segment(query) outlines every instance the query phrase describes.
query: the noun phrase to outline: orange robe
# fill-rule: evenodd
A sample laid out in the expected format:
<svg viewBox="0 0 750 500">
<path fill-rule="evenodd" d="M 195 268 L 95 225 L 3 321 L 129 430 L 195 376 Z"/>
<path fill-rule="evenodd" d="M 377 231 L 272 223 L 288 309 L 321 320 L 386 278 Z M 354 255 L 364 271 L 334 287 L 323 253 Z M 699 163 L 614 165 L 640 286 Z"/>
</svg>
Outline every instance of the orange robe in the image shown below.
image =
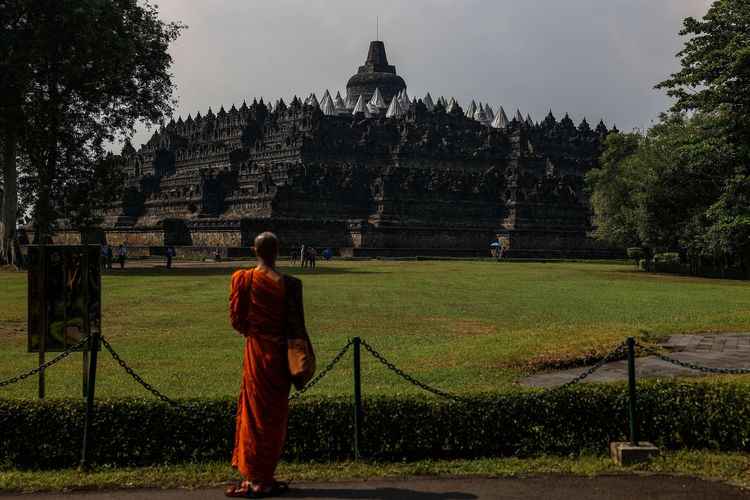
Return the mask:
<svg viewBox="0 0 750 500">
<path fill-rule="evenodd" d="M 239 270 L 233 274 L 230 291 L 230 319 L 233 327 L 246 336 L 246 343 L 243 362 L 243 374 L 237 410 L 235 442 L 232 465 L 250 480 L 271 484 L 281 453 L 285 438 L 288 410 L 288 397 L 291 384 L 287 376 L 287 353 L 286 340 L 283 329 L 283 320 L 285 296 L 283 282 L 278 284 L 272 279 L 257 270 Z M 252 282 L 248 298 L 246 284 L 242 290 L 242 283 L 250 280 L 252 275 Z"/>
</svg>

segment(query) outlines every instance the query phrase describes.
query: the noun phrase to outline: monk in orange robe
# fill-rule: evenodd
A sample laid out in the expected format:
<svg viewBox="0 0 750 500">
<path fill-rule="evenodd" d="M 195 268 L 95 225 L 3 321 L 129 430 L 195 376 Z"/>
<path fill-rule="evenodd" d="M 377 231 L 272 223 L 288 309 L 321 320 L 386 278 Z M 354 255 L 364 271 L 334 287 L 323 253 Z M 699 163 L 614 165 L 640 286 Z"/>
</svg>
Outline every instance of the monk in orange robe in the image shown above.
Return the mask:
<svg viewBox="0 0 750 500">
<path fill-rule="evenodd" d="M 298 279 L 283 275 L 274 267 L 279 250 L 279 242 L 274 234 L 266 232 L 256 236 L 253 247 L 259 262 L 256 268 L 249 270 L 237 270 L 232 277 L 230 293 L 230 318 L 232 326 L 246 337 L 243 364 L 243 372 L 236 421 L 235 444 L 231 466 L 237 469 L 248 479 L 225 490 L 226 496 L 237 497 L 259 498 L 280 494 L 288 489 L 288 484 L 274 480 L 274 474 L 280 458 L 285 438 L 288 412 L 288 398 L 291 384 L 288 373 L 287 346 L 284 328 L 285 300 L 285 282 Z"/>
</svg>

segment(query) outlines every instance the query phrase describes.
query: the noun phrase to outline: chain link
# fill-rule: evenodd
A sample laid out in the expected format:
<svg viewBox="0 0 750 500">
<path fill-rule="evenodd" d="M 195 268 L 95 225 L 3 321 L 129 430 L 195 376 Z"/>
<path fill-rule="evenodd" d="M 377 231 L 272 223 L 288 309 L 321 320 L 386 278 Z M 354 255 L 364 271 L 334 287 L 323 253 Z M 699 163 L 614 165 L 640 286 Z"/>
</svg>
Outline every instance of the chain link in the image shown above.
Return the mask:
<svg viewBox="0 0 750 500">
<path fill-rule="evenodd" d="M 708 367 L 693 363 L 680 361 L 666 355 L 662 354 L 656 350 L 637 341 L 636 345 L 644 351 L 666 362 L 689 369 L 696 370 L 706 373 L 725 374 L 750 374 L 750 369 L 732 368 L 718 368 Z"/>
<path fill-rule="evenodd" d="M 115 361 L 138 383 L 153 395 L 162 401 L 170 405 L 186 409 L 190 407 L 166 396 L 147 382 L 132 369 L 127 364 L 119 355 L 103 336 L 101 340 L 104 346 L 109 352 Z M 290 401 L 300 396 L 319 382 L 341 359 L 350 348 L 353 342 L 350 339 L 343 348 L 321 372 L 300 390 L 289 396 Z M 199 410 L 193 410 L 198 413 L 215 416 L 229 416 L 229 414 Z"/>
<path fill-rule="evenodd" d="M 190 410 L 195 413 L 218 417 L 227 417 L 235 414 L 233 413 L 224 413 L 195 409 L 189 406 L 179 402 L 166 396 L 147 382 L 130 368 L 112 347 L 110 343 L 102 336 L 101 340 L 104 346 L 109 352 L 115 361 L 138 383 L 148 391 L 162 401 L 172 406 Z"/>
<path fill-rule="evenodd" d="M 408 382 L 430 393 L 449 400 L 466 403 L 503 405 L 515 402 L 544 398 L 555 392 L 572 386 L 584 380 L 614 358 L 619 357 L 626 346 L 625 342 L 618 345 L 604 357 L 578 376 L 567 382 L 542 392 L 498 399 L 486 399 L 460 396 L 443 391 L 418 380 L 397 367 L 369 344 L 365 340 L 361 340 L 361 345 L 382 364 Z M 224 417 L 230 414 L 195 409 L 166 396 L 147 382 L 130 368 L 105 338 L 101 337 L 102 343 L 114 359 L 133 379 L 161 401 L 173 406 L 191 410 L 196 413 Z M 637 347 L 649 354 L 672 364 L 706 373 L 727 374 L 750 374 L 750 369 L 734 368 L 713 368 L 678 360 L 663 354 L 648 346 L 636 342 Z M 40 366 L 20 375 L 0 382 L 0 388 L 27 378 L 48 368 L 73 353 L 90 339 L 86 337 L 61 354 Z M 301 389 L 288 397 L 289 401 L 294 400 L 319 383 L 340 361 L 353 345 L 351 338 L 321 372 Z"/>
<path fill-rule="evenodd" d="M 66 350 L 56 357 L 45 363 L 25 373 L 0 382 L 0 387 L 4 387 L 25 379 L 35 374 L 45 370 L 51 366 L 65 358 L 74 352 L 89 340 L 88 336 Z"/>
<path fill-rule="evenodd" d="M 572 380 L 543 392 L 518 396 L 514 396 L 498 399 L 485 399 L 460 396 L 443 391 L 430 386 L 414 378 L 397 367 L 371 346 L 365 340 L 361 340 L 362 344 L 368 352 L 389 369 L 408 382 L 424 390 L 441 397 L 454 401 L 475 404 L 485 404 L 504 405 L 514 402 L 544 398 L 555 392 L 569 387 L 580 382 L 592 374 L 610 360 L 618 356 L 625 347 L 625 342 L 621 343 L 603 358 L 580 375 Z"/>
<path fill-rule="evenodd" d="M 342 349 L 320 373 L 301 389 L 290 396 L 289 401 L 295 399 L 317 384 L 342 358 L 347 351 L 351 348 L 353 341 L 350 339 Z"/>
<path fill-rule="evenodd" d="M 608 362 L 621 356 L 623 351 L 627 350 L 627 342 L 622 342 L 603 358 L 593 365 L 579 376 L 561 385 L 554 387 L 549 391 L 564 389 L 582 381 L 599 369 Z"/>
</svg>

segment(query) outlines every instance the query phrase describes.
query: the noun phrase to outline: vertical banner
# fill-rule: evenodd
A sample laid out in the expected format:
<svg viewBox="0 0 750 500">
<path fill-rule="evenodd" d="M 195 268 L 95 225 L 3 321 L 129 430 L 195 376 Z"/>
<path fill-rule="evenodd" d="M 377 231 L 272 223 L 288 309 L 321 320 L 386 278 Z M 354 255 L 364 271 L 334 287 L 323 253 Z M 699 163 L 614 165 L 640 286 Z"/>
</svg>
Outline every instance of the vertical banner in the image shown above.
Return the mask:
<svg viewBox="0 0 750 500">
<path fill-rule="evenodd" d="M 58 352 L 67 350 L 70 346 L 89 336 L 92 330 L 101 331 L 101 257 L 99 245 L 78 245 L 74 246 L 52 245 L 42 245 L 28 247 L 28 352 Z M 80 350 L 89 351 L 88 344 L 84 344 Z"/>
</svg>

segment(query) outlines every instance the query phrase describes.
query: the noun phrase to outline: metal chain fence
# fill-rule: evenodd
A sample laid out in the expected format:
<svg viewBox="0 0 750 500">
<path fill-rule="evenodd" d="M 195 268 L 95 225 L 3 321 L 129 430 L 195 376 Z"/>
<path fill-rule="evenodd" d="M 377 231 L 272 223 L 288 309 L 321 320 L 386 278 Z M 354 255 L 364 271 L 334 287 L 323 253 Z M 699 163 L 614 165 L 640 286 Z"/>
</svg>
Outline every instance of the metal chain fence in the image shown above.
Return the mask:
<svg viewBox="0 0 750 500">
<path fill-rule="evenodd" d="M 706 373 L 725 374 L 750 374 L 750 369 L 746 368 L 719 368 L 709 367 L 697 364 L 696 363 L 684 362 L 663 354 L 652 348 L 639 342 L 636 342 L 637 347 L 650 354 L 666 362 L 689 369 L 696 370 Z"/>
<path fill-rule="evenodd" d="M 105 338 L 101 336 L 101 341 L 112 357 L 134 380 L 152 394 L 162 401 L 172 406 L 184 409 L 193 409 L 190 407 L 166 396 L 147 382 L 131 368 L 127 364 L 119 355 Z M 213 412 L 205 410 L 193 410 L 197 413 L 217 417 L 227 417 L 235 413 L 227 413 Z"/>
<path fill-rule="evenodd" d="M 443 391 L 430 386 L 416 379 L 397 367 L 371 346 L 366 341 L 362 340 L 362 344 L 368 352 L 389 369 L 408 382 L 424 390 L 443 398 L 459 402 L 475 404 L 482 404 L 503 405 L 514 402 L 544 398 L 556 391 L 564 389 L 580 382 L 592 374 L 613 358 L 617 357 L 625 349 L 626 343 L 621 343 L 603 358 L 580 375 L 572 380 L 543 392 L 518 396 L 511 396 L 506 398 L 496 399 L 485 399 L 460 396 Z"/>
<path fill-rule="evenodd" d="M 68 356 L 74 352 L 88 341 L 90 337 L 86 337 L 63 352 L 59 355 L 47 362 L 27 372 L 0 382 L 0 387 L 7 386 L 25 379 L 38 373 L 45 370 Z"/>
<path fill-rule="evenodd" d="M 190 407 L 166 396 L 147 382 L 139 375 L 123 360 L 106 339 L 102 336 L 101 340 L 104 346 L 116 362 L 139 384 L 153 395 L 169 405 L 186 409 Z M 300 390 L 289 396 L 290 401 L 300 396 L 309 389 L 317 384 L 339 362 L 352 345 L 352 341 L 350 339 L 347 343 L 325 368 L 313 379 Z M 235 414 L 213 412 L 202 410 L 193 410 L 197 413 L 214 416 L 225 417 Z"/>
<path fill-rule="evenodd" d="M 496 399 L 487 399 L 461 396 L 449 393 L 431 386 L 415 378 L 396 366 L 364 340 L 360 343 L 373 357 L 401 378 L 413 385 L 442 398 L 462 403 L 502 405 L 520 401 L 537 399 L 546 397 L 557 391 L 565 389 L 584 380 L 610 361 L 623 355 L 626 348 L 626 342 L 622 342 L 601 359 L 578 376 L 569 381 L 542 392 Z M 105 338 L 101 336 L 101 341 L 112 357 L 135 381 L 157 398 L 170 405 L 203 414 L 225 417 L 230 414 L 197 410 L 166 396 L 147 382 L 126 363 Z M 726 374 L 750 374 L 750 368 L 715 368 L 678 360 L 663 354 L 649 346 L 636 341 L 636 346 L 648 354 L 675 365 L 707 373 Z M 7 386 L 32 376 L 52 366 L 76 351 L 90 339 L 87 337 L 44 364 L 20 375 L 0 382 L 0 387 Z M 290 395 L 288 400 L 294 400 L 319 383 L 341 360 L 353 345 L 353 340 L 349 339 L 339 352 L 332 359 L 306 386 Z"/>
<path fill-rule="evenodd" d="M 352 342 L 351 338 L 341 350 L 324 369 L 301 389 L 293 394 L 289 397 L 290 401 L 302 395 L 309 389 L 316 385 L 320 380 L 338 364 L 344 355 L 351 347 L 353 342 Z"/>
<path fill-rule="evenodd" d="M 361 346 L 388 369 L 409 383 L 436 396 L 456 402 L 477 405 L 502 407 L 510 404 L 542 399 L 581 382 L 612 360 L 621 357 L 626 351 L 628 360 L 629 414 L 630 442 L 638 444 L 636 402 L 636 386 L 634 356 L 636 347 L 646 353 L 666 362 L 682 367 L 707 373 L 726 374 L 750 374 L 750 368 L 714 368 L 675 359 L 637 341 L 631 337 L 618 345 L 605 356 L 578 376 L 560 385 L 542 391 L 493 399 L 463 396 L 449 393 L 431 386 L 406 373 L 395 365 L 363 339 L 355 337 L 349 340 L 323 369 L 305 386 L 288 397 L 289 402 L 296 399 L 318 384 L 343 358 L 350 349 L 354 346 L 354 405 L 353 409 L 354 431 L 354 450 L 355 458 L 360 458 L 360 445 L 362 441 L 362 416 L 360 350 Z M 107 339 L 94 332 L 91 337 L 83 339 L 51 360 L 25 373 L 0 382 L 0 387 L 7 386 L 41 372 L 70 355 L 92 338 L 93 349 L 97 349 L 99 339 L 115 361 L 139 384 L 157 398 L 168 405 L 186 410 L 192 414 L 212 416 L 224 419 L 234 415 L 236 411 L 226 412 L 216 412 L 198 408 L 178 401 L 166 396 L 147 382 L 130 367 L 115 350 Z M 87 470 L 88 453 L 90 440 L 91 417 L 93 413 L 95 380 L 92 374 L 92 380 L 88 394 L 81 468 Z M 95 373 L 97 351 L 93 351 L 91 374 Z"/>
</svg>

